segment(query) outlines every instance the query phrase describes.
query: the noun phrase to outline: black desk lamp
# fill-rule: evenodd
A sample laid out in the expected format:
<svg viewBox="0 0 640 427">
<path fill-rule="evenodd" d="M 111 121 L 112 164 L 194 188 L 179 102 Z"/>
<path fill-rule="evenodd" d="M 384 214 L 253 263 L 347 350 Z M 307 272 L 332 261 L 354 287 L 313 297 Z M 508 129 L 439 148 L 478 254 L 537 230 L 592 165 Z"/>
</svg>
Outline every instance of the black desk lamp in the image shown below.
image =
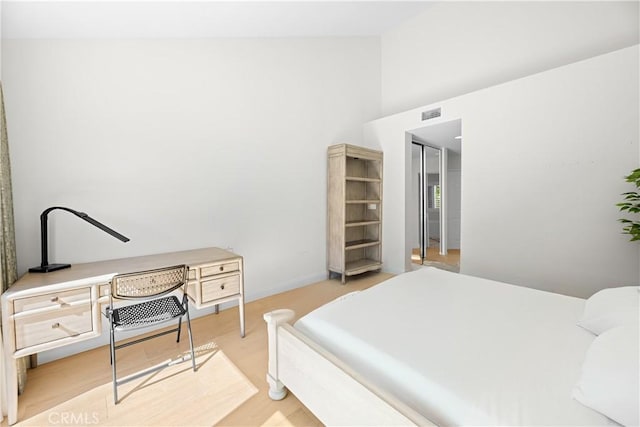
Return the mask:
<svg viewBox="0 0 640 427">
<path fill-rule="evenodd" d="M 67 211 L 77 216 L 124 242 L 131 240 L 103 224 L 95 220 L 85 213 L 76 211 L 72 209 L 64 207 L 54 206 L 43 211 L 40 217 L 41 227 L 41 266 L 30 268 L 28 272 L 45 273 L 70 267 L 70 264 L 48 264 L 48 237 L 47 216 L 52 210 L 59 209 Z"/>
</svg>

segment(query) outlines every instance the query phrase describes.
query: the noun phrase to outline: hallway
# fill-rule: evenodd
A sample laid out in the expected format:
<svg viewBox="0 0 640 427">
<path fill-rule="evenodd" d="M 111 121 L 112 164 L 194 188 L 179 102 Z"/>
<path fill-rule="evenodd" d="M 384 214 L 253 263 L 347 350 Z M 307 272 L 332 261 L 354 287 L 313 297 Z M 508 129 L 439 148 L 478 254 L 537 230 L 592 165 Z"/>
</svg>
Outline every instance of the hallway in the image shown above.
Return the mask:
<svg viewBox="0 0 640 427">
<path fill-rule="evenodd" d="M 412 251 L 412 263 L 420 265 L 431 266 L 454 272 L 459 272 L 460 266 L 460 249 L 449 249 L 447 255 L 440 255 L 438 245 L 434 246 L 430 246 L 427 250 L 426 258 L 423 263 L 421 263 L 420 256 L 420 249 L 415 247 Z"/>
</svg>

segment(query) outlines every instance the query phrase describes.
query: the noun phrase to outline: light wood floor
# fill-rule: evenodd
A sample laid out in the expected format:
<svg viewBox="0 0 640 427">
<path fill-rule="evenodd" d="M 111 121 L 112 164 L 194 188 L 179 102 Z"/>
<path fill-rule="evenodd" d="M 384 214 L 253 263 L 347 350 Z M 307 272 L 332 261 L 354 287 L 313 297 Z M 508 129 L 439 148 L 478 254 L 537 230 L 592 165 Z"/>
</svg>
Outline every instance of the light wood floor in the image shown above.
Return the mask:
<svg viewBox="0 0 640 427">
<path fill-rule="evenodd" d="M 460 249 L 449 249 L 447 255 L 440 255 L 438 246 L 429 246 L 427 250 L 426 258 L 423 265 L 427 265 L 432 262 L 436 267 L 440 264 L 451 267 L 455 272 L 457 268 L 459 272 L 460 260 Z M 420 255 L 420 249 L 415 247 L 412 251 L 412 263 L 421 264 Z"/>
<path fill-rule="evenodd" d="M 220 314 L 201 317 L 192 321 L 195 347 L 203 343 L 214 342 L 226 356 L 259 391 L 216 424 L 227 426 L 259 426 L 266 425 L 313 426 L 322 424 L 291 394 L 279 403 L 268 399 L 266 382 L 267 350 L 266 326 L 262 318 L 263 313 L 280 308 L 290 308 L 295 310 L 298 317 L 331 300 L 346 293 L 367 288 L 391 277 L 388 273 L 368 273 L 348 279 L 346 285 L 342 285 L 339 279 L 328 280 L 262 299 L 246 304 L 246 337 L 240 339 L 237 308 L 222 310 Z M 25 420 L 78 397 L 101 385 L 111 382 L 108 345 L 41 365 L 29 371 L 25 392 L 20 396 L 18 414 L 20 420 Z M 175 346 L 153 344 L 158 340 L 151 340 L 142 345 L 127 347 L 126 351 L 135 357 L 126 357 L 130 362 L 121 369 L 133 372 L 175 352 Z M 174 390 L 180 411 L 202 411 L 203 407 L 192 407 L 183 390 Z M 152 415 L 153 406 L 135 408 L 142 423 Z M 135 393 L 149 393 L 154 392 L 143 389 Z M 1 423 L 3 427 L 7 425 L 5 420 Z"/>
</svg>

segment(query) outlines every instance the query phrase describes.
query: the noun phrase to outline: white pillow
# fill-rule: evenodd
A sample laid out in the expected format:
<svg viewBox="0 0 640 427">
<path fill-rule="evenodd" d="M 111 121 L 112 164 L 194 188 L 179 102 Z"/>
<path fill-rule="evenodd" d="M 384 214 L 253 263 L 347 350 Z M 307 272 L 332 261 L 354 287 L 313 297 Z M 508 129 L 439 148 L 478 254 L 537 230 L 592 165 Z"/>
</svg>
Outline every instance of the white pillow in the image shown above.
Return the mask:
<svg viewBox="0 0 640 427">
<path fill-rule="evenodd" d="M 636 323 L 640 321 L 640 287 L 636 286 L 627 286 L 623 287 L 609 288 L 598 291 L 586 301 L 582 318 L 579 320 L 578 325 L 597 335 L 602 333 L 611 328 L 630 322 Z"/>
<path fill-rule="evenodd" d="M 639 393 L 640 383 L 639 336 L 640 330 L 637 324 L 629 324 L 613 328 L 597 336 L 587 351 L 580 379 L 573 390 L 573 397 L 582 404 L 625 426 L 636 426 L 640 424 L 640 397 Z"/>
</svg>

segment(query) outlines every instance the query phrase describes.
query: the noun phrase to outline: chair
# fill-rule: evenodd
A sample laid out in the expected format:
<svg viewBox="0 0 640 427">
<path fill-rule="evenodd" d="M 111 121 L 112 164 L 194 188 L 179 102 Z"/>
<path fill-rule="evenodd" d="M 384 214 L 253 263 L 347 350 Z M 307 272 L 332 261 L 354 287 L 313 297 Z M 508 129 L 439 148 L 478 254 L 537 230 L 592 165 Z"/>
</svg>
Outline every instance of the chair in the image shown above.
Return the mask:
<svg viewBox="0 0 640 427">
<path fill-rule="evenodd" d="M 184 265 L 180 265 L 139 272 L 115 275 L 111 280 L 110 287 L 110 304 L 106 309 L 105 314 L 110 323 L 110 350 L 113 380 L 114 404 L 118 403 L 117 387 L 127 382 L 178 362 L 172 361 L 151 367 L 132 375 L 118 379 L 116 369 L 116 350 L 128 346 L 171 333 L 177 332 L 177 342 L 179 342 L 182 324 L 182 317 L 186 316 L 191 358 L 193 371 L 196 372 L 195 356 L 188 307 L 188 298 L 186 290 L 188 267 Z M 172 321 L 178 319 L 177 327 L 117 345 L 115 339 L 115 333 L 153 326 Z M 130 305 L 114 306 L 115 300 L 137 300 L 142 302 Z M 174 295 L 167 294 L 182 288 L 182 300 Z M 180 361 L 186 361 L 184 355 Z"/>
</svg>

